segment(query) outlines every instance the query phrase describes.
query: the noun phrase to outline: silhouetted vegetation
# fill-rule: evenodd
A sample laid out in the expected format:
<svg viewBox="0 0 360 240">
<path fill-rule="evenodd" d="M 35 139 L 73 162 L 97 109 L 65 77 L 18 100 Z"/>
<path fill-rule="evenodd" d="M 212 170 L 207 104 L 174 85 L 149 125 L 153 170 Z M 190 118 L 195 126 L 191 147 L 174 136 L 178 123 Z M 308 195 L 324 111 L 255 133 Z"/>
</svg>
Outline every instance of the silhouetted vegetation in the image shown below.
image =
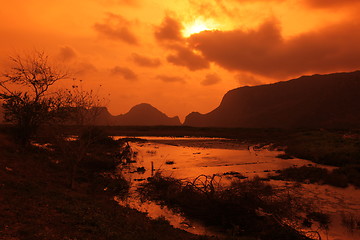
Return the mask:
<svg viewBox="0 0 360 240">
<path fill-rule="evenodd" d="M 326 169 L 313 166 L 302 166 L 300 167 L 292 167 L 280 170 L 278 170 L 278 174 L 270 177 L 271 179 L 291 181 L 295 181 L 305 183 L 314 183 L 331 185 L 337 187 L 346 187 L 350 184 L 360 187 L 360 167 L 343 167 L 336 169 L 330 171 Z"/>
<path fill-rule="evenodd" d="M 360 136 L 358 132 L 346 131 L 328 131 L 325 130 L 321 131 L 310 131 L 300 132 L 289 137 L 289 140 L 286 144 L 285 152 L 289 155 L 295 156 L 299 158 L 307 159 L 318 163 L 336 166 L 343 166 L 355 164 L 360 164 Z"/>
<path fill-rule="evenodd" d="M 162 217 L 153 222 L 142 215 L 119 206 L 110 200 L 113 196 L 126 197 L 130 184 L 120 175 L 113 174 L 117 165 L 121 162 L 119 153 L 126 147 L 126 141 L 144 141 L 133 137 L 116 142 L 108 135 L 153 135 L 231 137 L 237 143 L 249 144 L 258 143 L 262 145 L 273 143 L 272 147 L 285 149 L 284 159 L 294 156 L 301 157 L 322 163 L 343 166 L 332 171 L 309 166 L 300 168 L 285 169 L 273 178 L 310 183 L 328 184 L 341 187 L 351 184 L 360 187 L 359 154 L 359 138 L 357 132 L 316 130 L 311 131 L 266 129 L 221 129 L 178 127 L 90 127 L 85 125 L 69 126 L 61 125 L 51 131 L 39 132 L 37 136 L 32 138 L 39 146 L 32 145 L 23 152 L 7 138 L 0 139 L 0 148 L 5 167 L 0 170 L 5 175 L 4 188 L 0 189 L 8 199 L 17 199 L 14 201 L 6 200 L 3 219 L 8 229 L 3 232 L 8 236 L 28 239 L 33 235 L 40 239 L 63 239 L 67 238 L 90 239 L 173 239 L 174 231 Z M 295 186 L 284 188 L 273 187 L 257 178 L 249 180 L 239 180 L 245 178 L 241 173 L 230 172 L 223 174 L 227 178 L 239 178 L 229 186 L 220 185 L 215 177 L 201 176 L 190 183 L 157 174 L 139 189 L 145 199 L 155 200 L 192 218 L 198 219 L 208 225 L 216 226 L 235 239 L 240 236 L 252 239 L 305 239 L 316 238 L 316 232 L 311 233 L 304 230 L 310 227 L 328 228 L 329 219 L 301 197 Z M 359 219 L 344 216 L 343 223 L 356 228 Z M 179 239 L 195 239 L 193 235 L 181 233 Z M 24 212 L 16 225 L 14 215 Z M 26 219 L 32 219 L 34 215 L 40 217 L 34 222 L 29 223 Z M 43 231 L 35 226 L 38 224 L 46 226 Z M 72 135 L 76 135 L 72 140 L 67 139 Z M 7 127 L 0 130 L 8 132 Z M 146 169 L 136 169 L 140 172 Z M 166 163 L 173 164 L 173 160 Z M 138 230 L 145 228 L 145 232 Z"/>
<path fill-rule="evenodd" d="M 52 66 L 43 52 L 36 52 L 32 55 L 10 58 L 14 65 L 0 80 L 1 97 L 7 122 L 12 125 L 1 126 L 0 143 L 0 173 L 1 177 L 0 194 L 2 201 L 0 208 L 0 238 L 9 239 L 174 239 L 197 239 L 198 237 L 182 231 L 173 229 L 166 221 L 151 220 L 143 214 L 120 206 L 113 200 L 114 196 L 126 198 L 131 184 L 115 169 L 120 161 L 118 154 L 124 146 L 122 141 L 114 141 L 102 128 L 89 126 L 96 118 L 99 99 L 92 91 L 84 91 L 81 87 L 74 85 L 69 89 L 50 92 L 50 88 L 57 82 L 69 76 L 67 72 Z M 76 133 L 66 131 L 66 124 L 77 124 Z M 14 134 L 16 142 L 9 134 Z"/>
<path fill-rule="evenodd" d="M 79 164 L 94 164 L 95 159 L 98 159 L 97 165 L 105 163 L 106 156 L 99 154 L 100 151 L 104 151 L 104 145 L 113 146 L 112 151 L 119 146 L 105 134 L 101 128 L 95 128 L 86 125 L 93 124 L 98 114 L 97 107 L 101 102 L 99 98 L 92 90 L 88 91 L 83 90 L 82 85 L 73 85 L 67 89 L 59 89 L 56 91 L 50 91 L 53 85 L 55 85 L 58 81 L 69 78 L 70 74 L 63 68 L 50 62 L 48 57 L 43 51 L 36 51 L 29 55 L 12 57 L 10 58 L 13 65 L 2 77 L 0 81 L 0 99 L 4 100 L 3 105 L 6 121 L 12 124 L 10 129 L 12 130 L 16 140 L 22 146 L 18 149 L 25 151 L 35 141 L 54 145 L 55 149 L 62 153 L 62 158 L 67 160 L 69 171 L 71 176 L 70 186 L 74 187 L 75 178 L 78 172 Z M 67 135 L 64 132 L 64 125 L 76 123 L 80 131 L 77 135 L 77 139 L 69 140 Z M 91 159 L 84 163 L 84 159 L 91 155 Z"/>
<path fill-rule="evenodd" d="M 310 239 L 311 234 L 303 230 L 303 222 L 313 223 L 317 222 L 318 226 L 326 229 L 330 220 L 323 214 L 315 210 L 311 204 L 301 197 L 294 186 L 287 188 L 277 188 L 265 183 L 258 178 L 250 180 L 236 180 L 228 186 L 220 185 L 216 176 L 210 177 L 201 175 L 193 181 L 189 182 L 185 182 L 169 177 L 164 177 L 158 172 L 155 176 L 151 178 L 138 189 L 143 198 L 156 201 L 184 214 L 188 217 L 200 220 L 207 225 L 215 226 L 225 231 L 231 236 L 253 237 L 257 239 Z"/>
<path fill-rule="evenodd" d="M 12 124 L 13 133 L 18 142 L 24 146 L 28 146 L 32 138 L 39 133 L 40 129 L 50 125 L 52 127 L 57 127 L 64 124 L 74 124 L 81 126 L 94 124 L 100 110 L 99 107 L 106 103 L 92 90 L 83 90 L 82 81 L 78 84 L 73 83 L 70 88 L 53 90 L 53 85 L 62 80 L 70 78 L 70 74 L 65 68 L 57 64 L 50 62 L 49 57 L 42 51 L 35 51 L 29 55 L 10 57 L 12 67 L 0 77 L 0 100 L 3 100 L 2 104 L 4 112 L 5 121 Z M 50 130 L 47 127 L 45 131 Z"/>
<path fill-rule="evenodd" d="M 130 209 L 122 207 L 113 200 L 114 196 L 125 197 L 129 188 L 129 183 L 119 175 L 113 173 L 118 160 L 112 157 L 115 150 L 119 149 L 119 143 L 100 137 L 92 143 L 92 148 L 87 149 L 86 159 L 79 164 L 73 190 L 68 188 L 69 178 L 69 161 L 54 142 L 48 145 L 32 145 L 24 151 L 19 151 L 19 146 L 13 143 L 12 138 L 0 133 L 0 172 L 1 178 L 0 195 L 2 199 L 0 207 L 0 219 L 1 225 L 0 230 L 2 239 L 119 239 L 160 239 L 206 239 L 173 228 L 165 221 L 149 219 L 146 215 Z M 93 134 L 96 129 L 83 134 Z M 103 136 L 100 132 L 97 136 Z M 71 144 L 77 144 L 74 140 Z"/>
<path fill-rule="evenodd" d="M 63 118 L 66 111 L 65 105 L 68 103 L 61 95 L 54 93 L 50 95 L 49 90 L 56 82 L 69 77 L 68 73 L 62 69 L 52 66 L 44 52 L 38 51 L 26 56 L 17 56 L 9 58 L 13 65 L 6 73 L 2 74 L 0 81 L 0 99 L 4 100 L 3 106 L 4 110 L 4 116 L 6 121 L 15 124 L 13 129 L 17 140 L 23 145 L 28 144 L 30 139 L 37 131 L 39 127 L 45 123 L 48 123 L 54 120 L 59 121 Z"/>
</svg>

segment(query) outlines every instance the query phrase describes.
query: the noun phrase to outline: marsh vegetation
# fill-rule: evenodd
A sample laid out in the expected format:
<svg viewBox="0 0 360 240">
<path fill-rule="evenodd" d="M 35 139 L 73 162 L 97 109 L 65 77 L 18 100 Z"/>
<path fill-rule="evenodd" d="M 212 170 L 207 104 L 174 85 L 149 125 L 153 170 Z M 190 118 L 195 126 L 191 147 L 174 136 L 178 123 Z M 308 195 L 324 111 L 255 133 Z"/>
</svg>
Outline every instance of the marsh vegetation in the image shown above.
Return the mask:
<svg viewBox="0 0 360 240">
<path fill-rule="evenodd" d="M 314 232 L 304 230 L 304 224 L 311 225 L 315 223 L 320 228 L 328 228 L 329 219 L 326 215 L 316 211 L 311 204 L 303 199 L 293 186 L 285 188 L 275 188 L 269 184 L 262 181 L 258 178 L 247 180 L 235 180 L 228 186 L 220 185 L 216 176 L 209 177 L 202 175 L 190 182 L 186 181 L 185 182 L 169 177 L 165 177 L 158 173 L 138 189 L 143 198 L 157 201 L 161 204 L 168 206 L 176 211 L 182 211 L 187 217 L 198 219 L 207 225 L 212 226 L 234 237 L 247 237 L 251 239 L 310 239 Z"/>
<path fill-rule="evenodd" d="M 292 167 L 278 170 L 276 175 L 269 176 L 271 179 L 280 180 L 301 182 L 302 183 L 310 183 L 325 184 L 337 187 L 346 188 L 351 184 L 359 188 L 360 186 L 360 171 L 359 167 L 352 166 L 342 167 L 331 170 L 319 167 L 311 166 L 302 166 L 300 167 Z"/>
</svg>

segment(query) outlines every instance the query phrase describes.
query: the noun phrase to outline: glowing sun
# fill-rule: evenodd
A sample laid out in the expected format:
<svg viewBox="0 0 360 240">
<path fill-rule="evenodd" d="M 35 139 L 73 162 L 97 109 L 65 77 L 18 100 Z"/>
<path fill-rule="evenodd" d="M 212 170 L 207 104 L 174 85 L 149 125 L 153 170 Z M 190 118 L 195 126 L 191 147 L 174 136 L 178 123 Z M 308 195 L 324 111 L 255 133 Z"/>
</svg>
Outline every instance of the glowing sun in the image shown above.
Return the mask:
<svg viewBox="0 0 360 240">
<path fill-rule="evenodd" d="M 188 24 L 184 24 L 184 28 L 182 34 L 183 32 L 184 37 L 188 37 L 193 34 L 199 33 L 203 31 L 216 29 L 216 28 L 215 24 L 211 23 L 212 22 L 202 20 L 200 19 L 196 19 L 196 20 Z"/>
</svg>

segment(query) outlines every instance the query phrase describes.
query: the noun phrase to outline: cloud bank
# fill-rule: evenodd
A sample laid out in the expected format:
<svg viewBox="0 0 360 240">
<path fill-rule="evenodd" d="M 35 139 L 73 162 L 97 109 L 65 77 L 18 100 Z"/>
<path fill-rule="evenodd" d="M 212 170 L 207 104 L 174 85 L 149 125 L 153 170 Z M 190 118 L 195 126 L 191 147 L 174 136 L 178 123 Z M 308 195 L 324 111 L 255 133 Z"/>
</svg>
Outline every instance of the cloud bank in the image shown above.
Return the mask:
<svg viewBox="0 0 360 240">
<path fill-rule="evenodd" d="M 239 30 L 229 31 L 207 31 L 191 36 L 189 40 L 191 46 L 195 49 L 201 52 L 206 59 L 215 63 L 230 71 L 244 71 L 275 78 L 283 78 L 300 75 L 305 73 L 328 72 L 347 70 L 352 70 L 360 68 L 360 23 L 356 22 L 334 25 L 315 31 L 302 34 L 288 39 L 284 39 L 281 34 L 281 30 L 279 24 L 275 21 L 271 20 L 266 22 L 257 29 L 248 31 Z"/>
</svg>

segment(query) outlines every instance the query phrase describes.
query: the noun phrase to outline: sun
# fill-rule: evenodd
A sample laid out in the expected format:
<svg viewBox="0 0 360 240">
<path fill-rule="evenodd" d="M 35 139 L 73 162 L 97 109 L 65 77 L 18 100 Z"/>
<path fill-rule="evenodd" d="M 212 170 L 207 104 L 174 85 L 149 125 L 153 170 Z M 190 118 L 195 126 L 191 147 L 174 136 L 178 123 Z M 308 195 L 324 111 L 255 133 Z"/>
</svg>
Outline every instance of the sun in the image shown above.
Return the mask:
<svg viewBox="0 0 360 240">
<path fill-rule="evenodd" d="M 184 37 L 188 37 L 194 34 L 199 33 L 203 31 L 216 29 L 216 28 L 215 24 L 209 21 L 205 21 L 201 19 L 196 19 L 196 20 L 187 24 L 184 24 L 184 28 L 182 32 Z"/>
</svg>

